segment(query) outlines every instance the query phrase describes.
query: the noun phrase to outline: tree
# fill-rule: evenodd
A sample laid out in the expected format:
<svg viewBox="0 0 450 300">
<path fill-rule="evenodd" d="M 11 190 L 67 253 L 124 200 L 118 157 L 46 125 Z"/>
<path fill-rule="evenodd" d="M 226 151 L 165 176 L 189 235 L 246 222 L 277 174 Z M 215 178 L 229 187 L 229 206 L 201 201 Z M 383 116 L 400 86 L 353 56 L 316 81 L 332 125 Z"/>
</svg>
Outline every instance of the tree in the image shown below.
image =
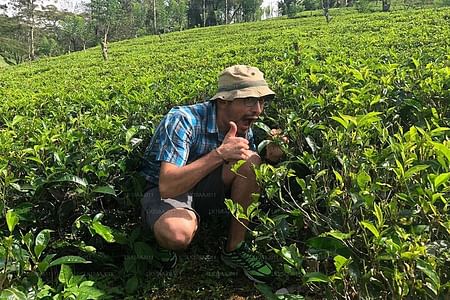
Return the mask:
<svg viewBox="0 0 450 300">
<path fill-rule="evenodd" d="M 278 2 L 278 9 L 281 15 L 286 15 L 289 17 L 293 17 L 298 12 L 302 11 L 304 7 L 303 6 L 303 0 L 282 0 Z"/>
<path fill-rule="evenodd" d="M 255 21 L 261 17 L 262 12 L 260 8 L 261 4 L 262 4 L 262 0 L 242 0 L 242 8 L 243 18 L 244 22 Z"/>
<path fill-rule="evenodd" d="M 40 54 L 48 56 L 53 56 L 57 53 L 58 45 L 57 41 L 54 39 L 50 37 L 45 36 L 40 40 L 38 48 L 39 55 Z"/>
<path fill-rule="evenodd" d="M 79 50 L 81 49 L 85 50 L 88 39 L 89 40 L 91 33 L 91 29 L 87 21 L 83 16 L 79 15 L 68 15 L 62 20 L 60 24 L 61 30 L 65 41 L 68 42 L 68 52 Z"/>
<path fill-rule="evenodd" d="M 168 23 L 170 24 L 171 30 L 169 31 L 178 30 L 182 30 L 187 27 L 187 17 L 188 5 L 187 0 L 168 0 L 167 3 L 168 19 Z"/>
<path fill-rule="evenodd" d="M 4 15 L 0 15 L 0 54 L 8 64 L 18 64 L 24 61 L 24 59 L 28 56 L 28 52 L 27 41 L 22 39 L 24 38 L 26 32 L 26 28 L 21 25 L 18 18 L 14 18 Z"/>
<path fill-rule="evenodd" d="M 20 20 L 28 29 L 29 58 L 34 61 L 35 58 L 35 30 L 38 24 L 39 17 L 37 9 L 38 5 L 42 3 L 41 1 L 37 0 L 13 0 L 13 7 L 17 14 L 17 16 Z"/>
<path fill-rule="evenodd" d="M 95 34 L 100 40 L 103 58 L 106 60 L 108 59 L 108 39 L 110 32 L 117 26 L 120 21 L 121 9 L 121 4 L 119 0 L 92 0 L 88 5 L 90 11 L 91 17 L 95 27 Z"/>
</svg>

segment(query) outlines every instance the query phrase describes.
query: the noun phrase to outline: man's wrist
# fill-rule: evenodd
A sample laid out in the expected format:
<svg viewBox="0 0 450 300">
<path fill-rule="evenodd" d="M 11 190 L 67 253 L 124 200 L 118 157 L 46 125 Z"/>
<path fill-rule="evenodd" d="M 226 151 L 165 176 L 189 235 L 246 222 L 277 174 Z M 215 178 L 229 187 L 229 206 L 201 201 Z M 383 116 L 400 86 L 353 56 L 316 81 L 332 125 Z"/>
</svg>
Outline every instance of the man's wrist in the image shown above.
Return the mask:
<svg viewBox="0 0 450 300">
<path fill-rule="evenodd" d="M 224 164 L 227 164 L 228 162 L 225 158 L 223 154 L 220 150 L 217 149 L 219 148 L 215 148 L 214 150 L 219 157 L 221 158 Z"/>
</svg>

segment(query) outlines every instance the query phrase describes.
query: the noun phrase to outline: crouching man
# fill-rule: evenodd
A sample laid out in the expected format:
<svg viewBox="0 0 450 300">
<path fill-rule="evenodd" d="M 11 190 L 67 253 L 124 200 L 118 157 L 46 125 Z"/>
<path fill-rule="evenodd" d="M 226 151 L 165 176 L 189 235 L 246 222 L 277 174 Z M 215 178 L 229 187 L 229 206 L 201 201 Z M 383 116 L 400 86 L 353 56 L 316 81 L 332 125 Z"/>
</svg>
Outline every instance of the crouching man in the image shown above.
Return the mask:
<svg viewBox="0 0 450 300">
<path fill-rule="evenodd" d="M 256 151 L 251 127 L 263 111 L 265 102 L 273 98 L 274 93 L 268 86 L 261 71 L 256 68 L 242 65 L 236 65 L 225 69 L 219 76 L 217 93 L 208 101 L 192 105 L 175 107 L 162 119 L 145 153 L 142 171 L 148 184 L 147 189 L 141 202 L 143 219 L 153 232 L 159 246 L 158 260 L 169 268 L 176 264 L 177 258 L 175 251 L 185 249 L 191 242 L 199 225 L 201 206 L 205 201 L 204 197 L 208 196 L 208 201 L 223 203 L 226 195 L 245 208 L 251 203 L 251 194 L 259 192 L 253 168 L 262 162 Z M 238 220 L 232 219 L 230 223 L 227 242 L 221 253 L 221 260 L 230 267 L 242 269 L 248 278 L 257 282 L 265 282 L 272 276 L 272 268 L 262 256 L 250 250 L 245 241 L 246 229 Z M 245 160 L 245 164 L 239 170 L 239 176 L 229 169 L 237 160 Z M 203 198 L 199 201 L 196 196 Z"/>
</svg>

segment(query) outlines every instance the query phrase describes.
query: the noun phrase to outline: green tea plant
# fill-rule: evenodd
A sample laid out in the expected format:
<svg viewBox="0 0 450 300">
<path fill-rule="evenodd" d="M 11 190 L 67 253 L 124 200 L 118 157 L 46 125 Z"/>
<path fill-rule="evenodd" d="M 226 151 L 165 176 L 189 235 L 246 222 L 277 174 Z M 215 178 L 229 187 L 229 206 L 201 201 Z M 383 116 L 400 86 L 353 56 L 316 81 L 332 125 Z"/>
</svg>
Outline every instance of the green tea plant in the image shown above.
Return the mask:
<svg viewBox="0 0 450 300">
<path fill-rule="evenodd" d="M 257 224 L 252 230 L 255 247 L 277 257 L 278 277 L 273 286 L 258 286 L 262 294 L 278 297 L 272 290 L 287 280 L 298 295 L 332 299 L 429 299 L 444 298 L 449 292 L 449 184 L 450 72 L 448 8 L 365 14 L 350 12 L 335 15 L 329 24 L 320 16 L 201 28 L 154 37 L 150 36 L 111 44 L 109 50 L 110 59 L 104 63 L 97 49 L 2 69 L 0 76 L 0 247 L 2 298 L 22 293 L 31 298 L 40 293 L 57 297 L 85 297 L 74 292 L 82 287 L 99 289 L 96 283 L 107 282 L 95 297 L 135 295 L 153 288 L 145 286 L 145 272 L 153 267 L 153 246 L 146 233 L 139 232 L 138 213 L 143 181 L 138 172 L 140 158 L 161 117 L 174 105 L 203 101 L 214 93 L 217 75 L 224 67 L 234 64 L 255 65 L 261 69 L 277 96 L 266 108 L 259 127 L 262 131 L 260 151 L 272 141 L 282 146 L 286 159 L 278 165 L 263 165 L 255 171 L 264 191 L 246 211 L 228 203 L 234 213 Z M 280 128 L 290 141 L 265 139 L 269 128 Z M 85 257 L 94 263 L 69 266 L 63 257 Z M 121 274 L 119 278 L 86 275 L 111 269 Z M 60 276 L 50 276 L 57 265 L 61 265 Z"/>
<path fill-rule="evenodd" d="M 43 279 L 46 271 L 53 267 L 61 265 L 61 268 L 70 269 L 68 264 L 75 264 L 88 263 L 90 262 L 79 256 L 64 256 L 57 258 L 55 253 L 43 255 L 50 242 L 50 235 L 53 230 L 45 229 L 41 230 L 35 237 L 33 231 L 29 231 L 25 234 L 20 233 L 20 238 L 13 234 L 20 220 L 20 215 L 13 210 L 8 210 L 5 215 L 7 226 L 11 235 L 2 237 L 0 241 L 1 266 L 0 277 L 0 288 L 3 290 L 0 295 L 0 298 L 11 299 L 27 299 L 27 297 L 32 297 L 38 299 L 44 299 L 51 294 L 54 289 L 44 283 Z M 94 290 L 93 282 L 89 284 L 89 290 Z M 88 286 L 85 281 L 84 285 Z M 16 288 L 18 285 L 20 289 Z"/>
</svg>

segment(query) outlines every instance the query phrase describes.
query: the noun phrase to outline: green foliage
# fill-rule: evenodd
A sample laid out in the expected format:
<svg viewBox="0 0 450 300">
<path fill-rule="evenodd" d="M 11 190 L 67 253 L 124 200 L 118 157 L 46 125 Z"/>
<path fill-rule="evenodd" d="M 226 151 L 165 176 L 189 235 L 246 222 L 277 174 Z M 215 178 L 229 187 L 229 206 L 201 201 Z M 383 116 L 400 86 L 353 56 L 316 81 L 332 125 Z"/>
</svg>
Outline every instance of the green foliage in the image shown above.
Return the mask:
<svg viewBox="0 0 450 300">
<path fill-rule="evenodd" d="M 136 228 L 136 214 L 143 187 L 138 168 L 143 151 L 162 115 L 175 105 L 202 101 L 214 93 L 218 73 L 226 66 L 238 63 L 255 65 L 262 70 L 278 97 L 266 108 L 260 128 L 281 128 L 289 137 L 289 144 L 283 145 L 287 160 L 278 166 L 262 165 L 254 171 L 264 191 L 245 209 L 228 200 L 228 206 L 238 218 L 251 220 L 255 244 L 262 250 L 277 254 L 279 279 L 291 279 L 319 298 L 395 298 L 434 299 L 448 294 L 450 223 L 448 209 L 450 185 L 450 111 L 448 106 L 450 79 L 448 9 L 366 14 L 349 13 L 337 16 L 327 25 L 322 16 L 194 30 L 110 44 L 110 61 L 103 62 L 97 49 L 4 69 L 0 74 L 0 208 L 2 216 L 0 232 L 1 271 L 2 297 L 27 295 L 32 291 L 53 296 L 81 297 L 82 284 L 88 290 L 102 276 L 72 275 L 91 267 L 96 271 L 113 270 L 115 277 L 107 277 L 104 290 L 117 298 L 145 292 L 145 273 L 153 264 L 153 247 Z M 62 265 L 59 277 L 47 275 L 55 265 Z M 72 262 L 83 263 L 70 269 L 66 267 Z M 260 291 L 271 296 L 271 286 Z M 81 257 L 85 257 L 96 264 L 85 264 Z"/>
<path fill-rule="evenodd" d="M 49 254 L 43 255 L 49 247 L 52 230 L 46 229 L 41 230 L 36 236 L 32 230 L 24 234 L 21 232 L 17 235 L 16 228 L 19 224 L 20 214 L 10 208 L 5 216 L 9 234 L 1 237 L 0 242 L 0 288 L 2 291 L 0 294 L 0 299 L 27 299 L 32 296 L 38 299 L 42 299 L 55 293 L 55 289 L 43 284 L 43 279 L 48 270 L 56 266 L 60 266 L 70 270 L 67 264 L 85 264 L 90 262 L 79 256 L 68 255 L 59 257 L 55 259 L 56 254 Z M 96 290 L 93 286 L 94 282 L 90 282 L 88 288 Z M 60 294 L 56 293 L 55 298 L 62 299 Z M 81 293 L 83 289 L 77 286 L 77 290 Z M 85 297 L 90 297 L 88 292 Z"/>
</svg>

